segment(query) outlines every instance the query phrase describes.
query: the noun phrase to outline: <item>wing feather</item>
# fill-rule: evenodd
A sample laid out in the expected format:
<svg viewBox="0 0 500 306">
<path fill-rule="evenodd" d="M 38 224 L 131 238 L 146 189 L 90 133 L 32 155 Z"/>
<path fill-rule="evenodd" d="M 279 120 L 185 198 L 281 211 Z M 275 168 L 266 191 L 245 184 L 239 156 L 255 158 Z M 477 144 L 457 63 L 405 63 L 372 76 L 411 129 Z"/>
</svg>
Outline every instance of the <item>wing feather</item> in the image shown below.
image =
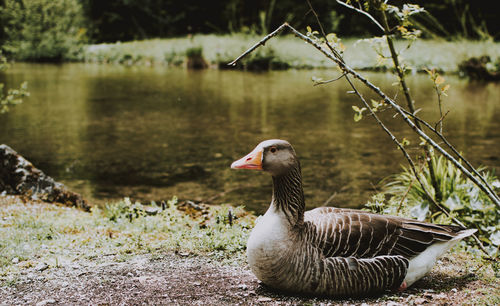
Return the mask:
<svg viewBox="0 0 500 306">
<path fill-rule="evenodd" d="M 384 255 L 400 255 L 409 259 L 414 257 L 422 252 L 435 242 L 452 240 L 464 229 L 458 226 L 432 224 L 393 216 L 379 215 L 359 210 L 328 207 L 314 209 L 305 213 L 304 224 L 311 243 L 320 249 L 325 257 L 342 257 L 369 258 Z"/>
</svg>

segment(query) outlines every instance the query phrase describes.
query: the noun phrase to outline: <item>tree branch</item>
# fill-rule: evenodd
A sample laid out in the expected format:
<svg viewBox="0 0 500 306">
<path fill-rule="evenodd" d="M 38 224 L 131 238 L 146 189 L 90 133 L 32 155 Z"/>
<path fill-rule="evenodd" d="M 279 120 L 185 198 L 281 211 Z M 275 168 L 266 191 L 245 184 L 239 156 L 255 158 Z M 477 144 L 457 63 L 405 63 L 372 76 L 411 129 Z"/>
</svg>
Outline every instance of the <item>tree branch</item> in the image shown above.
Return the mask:
<svg viewBox="0 0 500 306">
<path fill-rule="evenodd" d="M 263 44 L 272 37 L 276 35 L 285 28 L 289 29 L 295 36 L 308 43 L 313 46 L 327 57 L 336 63 L 341 69 L 359 80 L 375 93 L 383 99 L 387 104 L 391 105 L 407 124 L 413 130 L 434 148 L 449 160 L 469 178 L 500 208 L 500 201 L 494 193 L 473 175 L 451 155 L 442 148 L 426 134 L 414 124 L 403 108 L 396 103 L 377 87 L 330 52 L 309 37 L 301 33 L 287 23 L 284 23 L 273 32 L 262 39 L 232 62 L 229 64 L 233 65 L 254 50 Z"/>
<path fill-rule="evenodd" d="M 336 0 L 337 3 L 355 11 L 369 18 L 381 31 L 385 33 L 385 30 L 383 26 L 372 16 L 368 13 L 361 9 L 355 7 L 351 5 L 339 0 Z"/>
</svg>

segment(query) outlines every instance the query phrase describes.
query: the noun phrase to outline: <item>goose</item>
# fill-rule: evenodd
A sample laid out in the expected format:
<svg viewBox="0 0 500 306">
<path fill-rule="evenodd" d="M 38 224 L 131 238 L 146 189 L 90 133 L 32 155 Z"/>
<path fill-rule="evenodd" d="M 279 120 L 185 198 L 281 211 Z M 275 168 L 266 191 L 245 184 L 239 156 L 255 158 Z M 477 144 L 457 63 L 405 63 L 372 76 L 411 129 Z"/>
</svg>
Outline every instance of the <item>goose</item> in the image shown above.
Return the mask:
<svg viewBox="0 0 500 306">
<path fill-rule="evenodd" d="M 262 170 L 272 174 L 273 190 L 271 203 L 265 214 L 259 218 L 249 237 L 247 244 L 247 260 L 252 271 L 258 279 L 266 285 L 282 291 L 305 294 L 335 296 L 364 296 L 405 289 L 429 272 L 439 257 L 446 252 L 462 239 L 473 234 L 476 230 L 450 225 L 438 225 L 395 216 L 374 214 L 362 210 L 328 207 L 319 207 L 306 212 L 302 183 L 300 163 L 291 144 L 284 140 L 272 139 L 261 142 L 247 155 L 231 164 L 232 169 L 243 169 Z"/>
</svg>

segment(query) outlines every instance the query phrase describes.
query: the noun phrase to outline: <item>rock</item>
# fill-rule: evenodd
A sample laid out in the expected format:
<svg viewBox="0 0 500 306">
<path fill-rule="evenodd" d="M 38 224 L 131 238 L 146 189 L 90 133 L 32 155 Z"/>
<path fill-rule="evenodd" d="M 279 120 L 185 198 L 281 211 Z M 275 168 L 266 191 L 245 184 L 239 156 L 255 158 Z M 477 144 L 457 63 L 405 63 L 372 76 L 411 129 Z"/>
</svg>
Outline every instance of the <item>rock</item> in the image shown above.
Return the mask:
<svg viewBox="0 0 500 306">
<path fill-rule="evenodd" d="M 239 283 L 238 288 L 243 290 L 247 290 L 247 288 L 248 288 L 246 284 L 240 284 Z"/>
<path fill-rule="evenodd" d="M 11 262 L 13 263 L 11 264 L 15 264 L 19 263 L 19 258 L 15 257 L 16 258 L 13 258 Z"/>
<path fill-rule="evenodd" d="M 38 264 L 35 268 L 35 270 L 41 272 L 49 268 L 49 267 L 46 263 L 42 262 Z"/>
<path fill-rule="evenodd" d="M 37 303 L 36 302 L 36 306 L 43 306 L 49 304 L 53 304 L 57 302 L 53 299 L 47 299 L 42 301 L 41 301 Z"/>
<path fill-rule="evenodd" d="M 256 301 L 260 303 L 265 302 L 271 302 L 273 299 L 269 297 L 261 297 Z"/>
<path fill-rule="evenodd" d="M 148 206 L 144 208 L 145 213 L 148 215 L 154 215 L 158 214 L 158 213 L 160 210 L 160 208 L 151 206 Z"/>
<path fill-rule="evenodd" d="M 41 200 L 49 202 L 57 202 L 69 206 L 73 206 L 82 209 L 86 211 L 90 211 L 90 207 L 86 201 L 78 194 L 68 190 L 66 186 L 56 181 L 37 168 L 31 163 L 7 145 L 3 144 L 0 147 L 0 192 L 10 194 L 24 195 L 29 197 L 34 200 Z"/>
</svg>

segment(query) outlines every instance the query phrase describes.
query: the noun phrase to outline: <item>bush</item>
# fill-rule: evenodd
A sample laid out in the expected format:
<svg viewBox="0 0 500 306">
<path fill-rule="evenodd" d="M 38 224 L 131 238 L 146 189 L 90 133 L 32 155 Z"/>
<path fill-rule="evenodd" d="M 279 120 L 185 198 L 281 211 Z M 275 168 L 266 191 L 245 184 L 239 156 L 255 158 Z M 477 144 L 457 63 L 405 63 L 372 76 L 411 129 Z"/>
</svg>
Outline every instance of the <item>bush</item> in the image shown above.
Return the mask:
<svg viewBox="0 0 500 306">
<path fill-rule="evenodd" d="M 86 41 L 85 34 L 83 9 L 78 0 L 4 0 L 4 6 L 0 8 L 0 23 L 4 25 L 5 39 L 2 49 L 9 55 L 19 60 L 48 61 L 60 61 L 64 59 L 76 60 L 80 55 L 82 45 Z"/>
<path fill-rule="evenodd" d="M 432 162 L 434 166 L 436 179 L 443 198 L 441 205 L 455 218 L 461 222 L 468 228 L 478 228 L 478 238 L 486 244 L 490 255 L 497 256 L 500 243 L 500 214 L 496 206 L 487 195 L 450 162 L 441 156 L 432 156 Z M 411 170 L 403 167 L 403 171 L 399 174 L 389 177 L 381 193 L 373 197 L 367 205 L 370 209 L 377 212 L 400 215 L 443 224 L 451 224 L 452 220 L 431 203 L 424 191 L 414 176 Z M 418 174 L 426 189 L 432 196 L 436 195 L 431 180 L 429 170 L 426 163 Z M 499 190 L 500 182 L 494 173 L 483 168 L 477 169 L 490 185 Z"/>
<path fill-rule="evenodd" d="M 0 83 L 0 114 L 8 112 L 10 107 L 18 104 L 22 102 L 23 98 L 29 96 L 29 92 L 27 90 L 27 82 L 23 82 L 19 89 L 10 89 L 4 90 L 4 83 Z M 0 72 L 5 71 L 8 67 L 7 61 L 0 49 Z"/>
</svg>

